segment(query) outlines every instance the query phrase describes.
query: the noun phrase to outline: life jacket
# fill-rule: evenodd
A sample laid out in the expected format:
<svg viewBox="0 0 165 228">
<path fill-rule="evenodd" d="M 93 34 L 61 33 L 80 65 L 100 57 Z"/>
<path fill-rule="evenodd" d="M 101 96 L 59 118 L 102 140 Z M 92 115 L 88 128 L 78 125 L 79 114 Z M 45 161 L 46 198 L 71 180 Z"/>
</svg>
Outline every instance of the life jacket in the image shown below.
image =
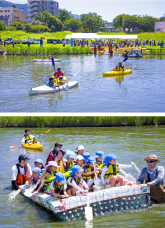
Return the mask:
<svg viewBox="0 0 165 228">
<path fill-rule="evenodd" d="M 74 176 L 73 175 L 71 182 L 74 181 L 76 181 L 74 182 L 78 185 L 82 180 L 82 177 L 78 177 L 78 179 Z"/>
<path fill-rule="evenodd" d="M 123 67 L 119 67 L 119 71 L 124 71 L 124 68 Z"/>
<path fill-rule="evenodd" d="M 32 139 L 31 135 L 24 135 L 25 137 L 25 144 L 31 142 L 33 142 L 33 137 Z"/>
<path fill-rule="evenodd" d="M 118 166 L 118 164 L 113 165 L 109 164 L 108 167 L 109 169 L 105 174 L 104 178 L 109 178 L 113 176 L 117 176 L 119 171 Z"/>
<path fill-rule="evenodd" d="M 102 161 L 98 162 L 97 161 L 98 167 L 99 168 L 101 168 L 102 169 L 104 165 L 102 162 Z M 102 177 L 101 176 L 102 171 L 99 171 L 98 177 Z"/>
<path fill-rule="evenodd" d="M 25 184 L 27 180 L 28 182 L 29 179 L 29 175 L 28 166 L 24 166 L 24 169 L 25 173 L 23 176 L 20 172 L 20 165 L 18 164 L 16 164 L 18 170 L 18 174 L 17 177 L 16 182 L 18 186 Z"/>
<path fill-rule="evenodd" d="M 60 160 L 60 164 L 58 165 L 62 166 L 55 171 L 58 172 L 64 173 L 65 172 L 65 168 L 66 164 L 65 162 Z"/>
<path fill-rule="evenodd" d="M 124 57 L 127 57 L 127 52 L 126 51 L 123 53 Z"/>
<path fill-rule="evenodd" d="M 89 165 L 85 165 L 84 167 L 83 178 L 84 180 L 93 179 L 94 179 L 95 175 L 96 174 L 86 175 L 85 170 L 87 167 L 87 172 L 91 172 L 94 171 L 94 168 L 89 167 Z"/>
<path fill-rule="evenodd" d="M 35 184 L 35 186 L 38 180 L 36 180 L 33 176 L 32 182 L 33 180 L 33 184 Z"/>
<path fill-rule="evenodd" d="M 44 187 L 48 188 L 49 186 L 50 188 L 51 182 L 55 179 L 55 175 L 54 172 L 48 170 L 45 172 L 43 172 L 42 177 L 47 171 L 50 175 L 51 176 L 44 178 Z"/>
<path fill-rule="evenodd" d="M 58 194 L 62 194 L 61 195 L 63 194 L 64 184 L 62 185 L 55 184 L 57 183 L 55 181 L 53 185 L 54 189 L 54 192 Z"/>
<path fill-rule="evenodd" d="M 56 75 L 57 77 L 62 76 L 61 71 L 56 71 Z"/>
</svg>

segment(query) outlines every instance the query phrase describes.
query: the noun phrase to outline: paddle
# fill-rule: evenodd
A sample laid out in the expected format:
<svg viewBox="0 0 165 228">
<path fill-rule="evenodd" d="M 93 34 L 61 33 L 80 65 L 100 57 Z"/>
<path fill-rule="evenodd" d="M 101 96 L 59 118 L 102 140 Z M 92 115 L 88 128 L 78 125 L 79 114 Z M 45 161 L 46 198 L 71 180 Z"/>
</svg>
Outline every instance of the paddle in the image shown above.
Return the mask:
<svg viewBox="0 0 165 228">
<path fill-rule="evenodd" d="M 17 149 L 22 147 L 23 146 L 16 147 L 12 146 L 8 148 L 13 149 Z M 45 134 L 47 133 L 52 129 L 49 129 L 49 130 L 39 135 L 39 137 L 40 137 Z"/>
<path fill-rule="evenodd" d="M 97 187 L 100 183 L 100 181 L 97 177 L 97 174 L 95 170 L 95 174 L 94 183 Z M 93 161 L 94 171 L 95 169 L 95 163 Z"/>
<path fill-rule="evenodd" d="M 141 171 L 140 170 L 136 165 L 134 162 L 131 162 L 132 165 L 134 165 L 134 167 L 137 171 L 140 176 Z"/>
<path fill-rule="evenodd" d="M 121 62 L 123 63 L 127 61 L 128 59 L 128 57 L 127 57 Z M 112 70 L 115 70 L 116 66 L 115 68 Z"/>
<path fill-rule="evenodd" d="M 10 201 L 14 200 L 17 195 L 28 185 L 26 184 L 21 186 L 24 188 L 19 188 L 19 189 L 15 191 L 15 190 L 10 193 L 8 201 Z"/>
<path fill-rule="evenodd" d="M 93 209 L 94 208 L 90 207 L 89 202 L 89 194 L 87 194 L 87 206 L 85 208 L 85 216 L 86 220 L 90 221 L 93 220 Z"/>
<path fill-rule="evenodd" d="M 55 70 L 55 62 L 53 57 L 51 57 L 52 63 L 53 68 L 54 66 L 54 72 Z"/>
<path fill-rule="evenodd" d="M 129 181 L 131 181 L 135 182 L 136 180 L 131 174 L 127 174 L 124 170 L 120 169 L 119 171 L 124 174 L 125 178 Z"/>
</svg>

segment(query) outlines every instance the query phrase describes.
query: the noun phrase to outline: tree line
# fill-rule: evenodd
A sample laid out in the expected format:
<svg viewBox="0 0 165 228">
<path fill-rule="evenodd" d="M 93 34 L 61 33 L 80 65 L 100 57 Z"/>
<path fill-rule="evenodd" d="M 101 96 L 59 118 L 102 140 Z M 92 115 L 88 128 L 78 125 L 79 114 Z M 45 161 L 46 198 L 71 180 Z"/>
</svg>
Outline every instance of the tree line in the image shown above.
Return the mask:
<svg viewBox="0 0 165 228">
<path fill-rule="evenodd" d="M 60 31 L 67 30 L 74 32 L 94 32 L 100 27 L 105 27 L 105 23 L 100 15 L 97 15 L 97 13 L 82 14 L 80 19 L 76 19 L 71 16 L 68 11 L 64 9 L 59 9 L 59 13 L 56 17 L 46 11 L 42 13 L 35 15 L 35 19 L 29 25 L 25 20 L 25 25 L 23 25 L 19 22 L 14 22 L 7 26 L 5 24 L 3 21 L 0 21 L 0 30 L 23 30 L 27 32 L 37 33 L 42 32 L 56 32 Z M 121 29 L 125 32 L 127 28 L 129 32 L 137 26 L 141 32 L 154 32 L 154 26 L 155 22 L 165 21 L 165 17 L 157 18 L 151 16 L 143 15 L 145 16 L 134 15 L 120 14 L 113 19 L 113 25 L 117 30 Z"/>
</svg>

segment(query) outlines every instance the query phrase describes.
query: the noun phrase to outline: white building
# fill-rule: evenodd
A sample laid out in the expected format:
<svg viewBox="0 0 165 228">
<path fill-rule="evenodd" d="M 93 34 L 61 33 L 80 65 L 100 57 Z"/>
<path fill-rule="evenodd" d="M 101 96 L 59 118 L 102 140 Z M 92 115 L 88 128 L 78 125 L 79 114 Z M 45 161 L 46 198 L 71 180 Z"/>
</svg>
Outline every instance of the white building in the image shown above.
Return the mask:
<svg viewBox="0 0 165 228">
<path fill-rule="evenodd" d="M 72 14 L 71 10 L 69 13 L 69 16 L 70 14 L 73 18 L 78 19 L 80 20 L 81 18 L 81 16 L 76 14 Z"/>
<path fill-rule="evenodd" d="M 165 22 L 156 22 L 155 25 L 154 31 L 157 32 L 165 32 Z"/>
<path fill-rule="evenodd" d="M 50 13 L 54 16 L 56 16 L 59 12 L 59 3 L 55 1 L 51 0 L 47 1 L 49 0 L 42 1 L 36 0 L 27 0 L 28 4 L 28 10 L 27 19 L 28 23 L 31 23 L 32 20 L 34 20 L 36 14 L 41 13 L 43 13 L 43 11 L 46 11 Z"/>
</svg>

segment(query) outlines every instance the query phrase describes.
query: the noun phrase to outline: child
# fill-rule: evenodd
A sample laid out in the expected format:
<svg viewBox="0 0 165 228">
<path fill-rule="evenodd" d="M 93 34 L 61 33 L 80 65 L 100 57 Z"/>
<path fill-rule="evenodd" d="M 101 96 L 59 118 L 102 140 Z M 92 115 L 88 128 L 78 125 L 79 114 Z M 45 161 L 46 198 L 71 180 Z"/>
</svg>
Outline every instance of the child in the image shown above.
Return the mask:
<svg viewBox="0 0 165 228">
<path fill-rule="evenodd" d="M 63 157 L 65 154 L 65 152 L 61 149 L 57 148 L 56 147 L 53 151 L 54 154 L 52 158 L 53 161 L 57 162 L 57 164 L 62 168 L 58 169 L 57 168 L 57 172 L 60 172 L 64 173 L 66 164 L 63 158 Z"/>
<path fill-rule="evenodd" d="M 87 151 L 83 148 L 85 147 L 81 145 L 77 147 L 79 148 L 76 149 L 76 153 L 77 155 L 81 155 L 85 152 Z"/>
<path fill-rule="evenodd" d="M 73 163 L 73 160 L 77 158 L 77 155 L 73 152 L 68 150 L 67 153 L 68 153 L 67 156 L 67 160 L 65 168 L 65 172 L 69 171 L 71 168 L 75 163 Z"/>
<path fill-rule="evenodd" d="M 89 157 L 90 157 L 90 153 L 88 152 L 86 152 L 82 154 L 83 158 L 84 158 L 83 163 L 86 164 Z"/>
<path fill-rule="evenodd" d="M 39 185 L 36 185 L 39 180 L 41 177 L 41 169 L 37 167 L 36 167 L 32 169 L 32 178 L 29 182 L 29 185 L 32 184 L 36 186 L 34 190 L 35 191 L 38 189 Z"/>
<path fill-rule="evenodd" d="M 56 177 L 55 178 L 52 182 L 50 186 L 52 196 L 57 199 L 60 198 L 65 198 L 70 196 L 66 193 L 67 186 L 65 176 L 64 174 L 59 172 L 60 173 L 56 173 Z"/>
<path fill-rule="evenodd" d="M 54 83 L 53 80 L 53 78 L 51 76 L 49 79 L 49 82 L 46 82 L 45 85 L 53 88 L 58 87 L 59 87 L 59 85 Z"/>
<path fill-rule="evenodd" d="M 36 188 L 39 183 L 40 185 L 38 189 L 35 193 L 41 192 L 39 191 L 43 188 L 46 193 L 47 190 L 51 190 L 50 189 L 51 182 L 55 179 L 55 173 L 58 167 L 59 168 L 61 167 L 56 164 L 58 163 L 54 161 L 50 161 L 46 167 L 45 168 L 46 171 L 42 174 L 42 176 L 37 182 L 35 188 Z"/>
<path fill-rule="evenodd" d="M 39 158 L 35 160 L 34 163 L 35 167 L 36 167 L 40 168 L 42 173 L 44 172 L 44 169 L 43 160 Z"/>
<path fill-rule="evenodd" d="M 122 185 L 123 187 L 123 177 L 119 175 L 118 175 L 120 168 L 132 168 L 133 165 L 127 165 L 117 164 L 116 161 L 116 156 L 113 154 L 109 154 L 111 155 L 107 155 L 104 160 L 104 164 L 105 164 L 103 168 L 102 167 L 101 180 L 103 184 L 103 187 L 106 187 L 106 184 L 110 184 L 112 188 L 113 187 L 114 187 L 117 182 L 119 182 L 121 187 Z"/>
<path fill-rule="evenodd" d="M 92 190 L 93 184 L 94 184 L 95 172 L 97 176 L 98 173 L 99 175 L 99 170 L 98 172 L 96 167 L 94 170 L 94 165 L 95 161 L 94 157 L 89 157 L 87 161 L 87 165 L 85 165 L 84 169 L 83 178 L 86 182 L 90 190 Z"/>
<path fill-rule="evenodd" d="M 95 155 L 96 161 L 96 166 L 99 167 L 102 163 L 104 157 L 104 153 L 101 151 L 97 151 Z"/>
<path fill-rule="evenodd" d="M 82 178 L 83 169 L 78 165 L 76 165 L 71 168 L 71 171 L 67 180 L 67 184 L 69 188 L 67 192 L 70 195 L 74 196 L 76 195 L 76 191 L 78 191 L 82 194 L 84 193 L 88 193 L 88 189 L 89 189 L 87 185 L 83 179 Z"/>
<path fill-rule="evenodd" d="M 37 138 L 38 139 L 35 135 L 33 138 L 33 144 L 38 144 Z"/>
</svg>

